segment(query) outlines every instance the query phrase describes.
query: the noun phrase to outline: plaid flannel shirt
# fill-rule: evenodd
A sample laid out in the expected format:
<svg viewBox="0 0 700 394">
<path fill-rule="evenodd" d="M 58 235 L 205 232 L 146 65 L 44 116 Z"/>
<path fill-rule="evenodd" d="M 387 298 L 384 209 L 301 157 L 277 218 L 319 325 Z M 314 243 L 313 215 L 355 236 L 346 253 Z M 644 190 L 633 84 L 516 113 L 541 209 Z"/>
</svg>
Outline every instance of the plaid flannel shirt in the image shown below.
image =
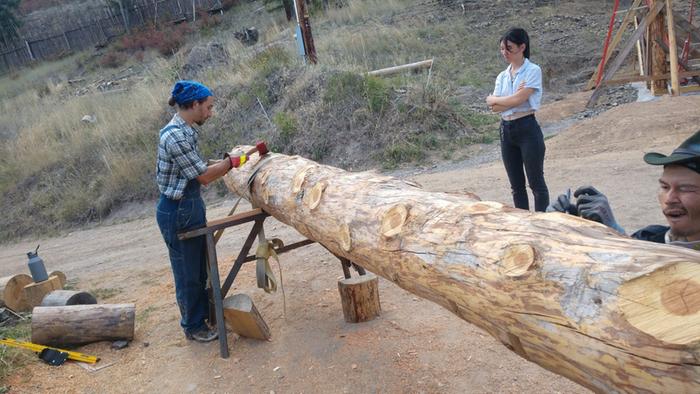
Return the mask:
<svg viewBox="0 0 700 394">
<path fill-rule="evenodd" d="M 170 122 L 160 131 L 156 174 L 156 179 L 160 192 L 169 198 L 177 200 L 182 197 L 188 181 L 196 178 L 207 170 L 207 165 L 197 152 L 198 148 L 197 139 L 198 134 L 197 130 L 187 124 L 179 115 L 175 114 Z"/>
</svg>

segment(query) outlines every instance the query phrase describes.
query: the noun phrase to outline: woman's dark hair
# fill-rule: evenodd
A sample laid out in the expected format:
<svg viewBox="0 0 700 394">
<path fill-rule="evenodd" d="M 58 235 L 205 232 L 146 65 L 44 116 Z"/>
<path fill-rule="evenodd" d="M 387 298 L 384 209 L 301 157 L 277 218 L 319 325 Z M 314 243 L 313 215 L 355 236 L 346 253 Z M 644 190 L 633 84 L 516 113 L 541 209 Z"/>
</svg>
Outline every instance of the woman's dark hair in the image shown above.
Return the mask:
<svg viewBox="0 0 700 394">
<path fill-rule="evenodd" d="M 188 109 L 193 107 L 195 101 L 196 101 L 201 104 L 202 104 L 207 101 L 208 97 L 203 99 L 195 100 L 182 104 L 178 104 L 176 102 L 175 98 L 172 95 L 168 101 L 169 106 L 173 106 L 178 105 L 178 108 L 183 109 Z"/>
<path fill-rule="evenodd" d="M 524 29 L 520 28 L 512 28 L 503 35 L 499 41 L 499 44 L 508 41 L 513 43 L 519 46 L 520 45 L 525 44 L 524 57 L 529 59 L 530 55 L 530 50 L 529 37 L 527 33 Z"/>
</svg>

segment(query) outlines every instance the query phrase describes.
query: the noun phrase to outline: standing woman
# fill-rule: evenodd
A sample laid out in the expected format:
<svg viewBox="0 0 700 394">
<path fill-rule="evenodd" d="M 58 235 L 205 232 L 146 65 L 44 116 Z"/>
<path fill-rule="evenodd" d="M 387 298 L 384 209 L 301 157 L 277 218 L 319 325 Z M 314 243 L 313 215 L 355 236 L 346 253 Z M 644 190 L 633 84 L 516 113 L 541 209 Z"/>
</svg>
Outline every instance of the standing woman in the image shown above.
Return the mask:
<svg viewBox="0 0 700 394">
<path fill-rule="evenodd" d="M 226 174 L 232 166 L 231 160 L 224 160 L 212 165 L 207 165 L 198 152 L 198 131 L 194 126 L 201 126 L 211 117 L 215 99 L 209 88 L 195 81 L 178 81 L 173 88 L 169 102 L 170 107 L 177 105 L 177 112 L 166 126 L 160 132 L 157 161 L 156 179 L 160 192 L 160 196 L 157 206 L 156 218 L 163 238 L 168 249 L 175 286 L 176 298 L 181 314 L 181 326 L 187 339 L 203 342 L 211 341 L 217 339 L 217 331 L 208 327 L 205 321 L 208 313 L 208 298 L 206 290 L 207 275 L 205 255 L 205 241 L 203 236 L 185 240 L 178 240 L 177 233 L 206 225 L 205 206 L 200 193 L 200 185 L 206 185 Z"/>
<path fill-rule="evenodd" d="M 544 212 L 549 203 L 549 192 L 544 178 L 543 167 L 545 148 L 543 134 L 535 118 L 535 111 L 539 109 L 542 97 L 542 75 L 540 67 L 529 61 L 530 51 L 529 37 L 526 31 L 520 28 L 511 28 L 499 41 L 501 54 L 509 66 L 497 76 L 494 93 L 485 99 L 491 111 L 501 114 L 500 137 L 502 158 L 510 183 L 515 207 L 528 210 L 529 204 L 525 179 L 525 174 L 534 195 L 535 211 Z"/>
</svg>

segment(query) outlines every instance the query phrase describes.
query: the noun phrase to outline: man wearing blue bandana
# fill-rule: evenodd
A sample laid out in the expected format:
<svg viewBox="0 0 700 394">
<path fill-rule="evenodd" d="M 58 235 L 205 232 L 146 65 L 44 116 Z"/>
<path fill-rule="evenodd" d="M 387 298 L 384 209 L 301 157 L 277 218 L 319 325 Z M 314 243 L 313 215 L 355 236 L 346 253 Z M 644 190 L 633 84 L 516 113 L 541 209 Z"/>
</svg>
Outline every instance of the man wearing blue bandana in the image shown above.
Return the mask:
<svg viewBox="0 0 700 394">
<path fill-rule="evenodd" d="M 647 164 L 663 166 L 663 172 L 659 180 L 658 201 L 669 226 L 651 225 L 643 228 L 632 234 L 632 238 L 700 250 L 700 130 L 686 140 L 668 156 L 660 153 L 648 153 L 643 157 Z M 606 196 L 591 186 L 578 188 L 574 194 L 577 199 L 575 204 L 571 203 L 569 193 L 560 195 L 555 202 L 548 207 L 547 211 L 565 212 L 602 223 L 625 235 L 625 230 L 617 224 Z"/>
<path fill-rule="evenodd" d="M 225 160 L 208 166 L 198 152 L 198 130 L 194 128 L 194 124 L 201 126 L 211 117 L 215 98 L 209 88 L 195 81 L 179 81 L 174 85 L 169 102 L 170 107 L 177 105 L 177 112 L 172 119 L 160 132 L 157 162 L 156 179 L 161 194 L 157 206 L 156 218 L 163 238 L 167 246 L 174 278 L 177 302 L 181 313 L 181 324 L 187 339 L 203 342 L 215 340 L 218 336 L 216 331 L 206 325 L 205 318 L 208 314 L 208 298 L 206 290 L 207 275 L 205 255 L 205 238 L 201 237 L 182 241 L 176 237 L 179 232 L 204 226 L 206 222 L 205 206 L 200 193 L 200 186 L 208 184 L 226 174 L 231 167 L 231 160 Z"/>
</svg>

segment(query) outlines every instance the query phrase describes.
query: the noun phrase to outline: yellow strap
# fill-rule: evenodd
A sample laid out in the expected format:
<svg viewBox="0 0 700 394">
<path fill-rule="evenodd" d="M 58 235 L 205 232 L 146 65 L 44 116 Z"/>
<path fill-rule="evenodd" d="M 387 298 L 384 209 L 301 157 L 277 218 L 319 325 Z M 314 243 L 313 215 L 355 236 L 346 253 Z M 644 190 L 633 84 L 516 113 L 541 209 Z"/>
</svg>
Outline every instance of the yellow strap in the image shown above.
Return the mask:
<svg viewBox="0 0 700 394">
<path fill-rule="evenodd" d="M 286 297 L 284 289 L 281 267 L 281 265 L 276 251 L 284 246 L 283 242 L 279 238 L 274 238 L 258 245 L 256 252 L 257 262 L 258 266 L 262 268 L 264 265 L 264 278 L 259 278 L 262 280 L 258 280 L 258 286 L 268 293 L 275 292 L 277 288 L 276 280 L 275 280 L 274 275 L 269 263 L 270 258 L 274 259 L 278 265 L 280 281 L 283 297 L 283 308 L 285 317 L 286 319 Z"/>
<path fill-rule="evenodd" d="M 244 154 L 243 153 L 240 157 L 240 166 L 242 166 L 247 160 L 247 156 Z"/>
</svg>

